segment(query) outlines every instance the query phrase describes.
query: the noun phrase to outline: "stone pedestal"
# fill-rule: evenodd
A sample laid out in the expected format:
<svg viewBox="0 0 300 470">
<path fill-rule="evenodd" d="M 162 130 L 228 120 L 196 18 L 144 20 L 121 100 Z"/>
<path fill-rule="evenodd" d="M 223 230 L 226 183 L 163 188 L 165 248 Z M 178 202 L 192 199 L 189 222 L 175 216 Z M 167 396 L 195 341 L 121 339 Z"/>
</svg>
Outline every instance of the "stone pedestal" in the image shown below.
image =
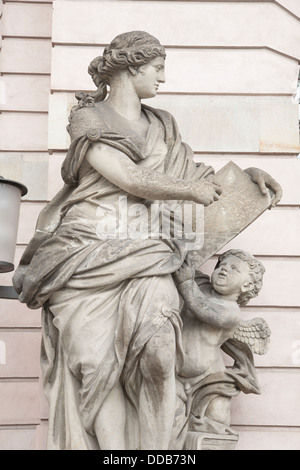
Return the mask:
<svg viewBox="0 0 300 470">
<path fill-rule="evenodd" d="M 235 447 L 238 441 L 238 435 L 221 434 L 205 433 L 195 432 L 189 431 L 187 435 L 184 448 L 187 450 L 235 450 Z"/>
</svg>

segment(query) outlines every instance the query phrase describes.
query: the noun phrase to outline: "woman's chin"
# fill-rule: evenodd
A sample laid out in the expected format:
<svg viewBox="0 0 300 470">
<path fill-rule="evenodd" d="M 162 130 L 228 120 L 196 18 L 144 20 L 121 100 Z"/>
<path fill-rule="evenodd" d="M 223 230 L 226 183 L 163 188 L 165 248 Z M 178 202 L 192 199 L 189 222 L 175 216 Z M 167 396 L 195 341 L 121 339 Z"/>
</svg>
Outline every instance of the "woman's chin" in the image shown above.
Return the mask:
<svg viewBox="0 0 300 470">
<path fill-rule="evenodd" d="M 157 95 L 157 91 L 155 90 L 156 91 L 146 93 L 141 96 L 140 99 L 147 99 L 155 97 Z"/>
</svg>

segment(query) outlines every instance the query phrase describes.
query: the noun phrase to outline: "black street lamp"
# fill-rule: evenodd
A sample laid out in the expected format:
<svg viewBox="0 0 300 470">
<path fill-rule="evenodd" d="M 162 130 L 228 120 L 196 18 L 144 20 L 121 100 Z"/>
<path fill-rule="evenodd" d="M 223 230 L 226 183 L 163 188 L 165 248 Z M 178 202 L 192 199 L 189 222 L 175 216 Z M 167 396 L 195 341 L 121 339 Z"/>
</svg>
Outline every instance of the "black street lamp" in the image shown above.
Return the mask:
<svg viewBox="0 0 300 470">
<path fill-rule="evenodd" d="M 6 273 L 14 270 L 14 260 L 16 245 L 19 220 L 21 197 L 27 194 L 27 187 L 20 183 L 12 180 L 5 179 L 4 177 L 0 176 L 0 273 Z M 12 286 L 0 286 L 0 298 L 14 299 L 18 298 L 17 294 Z"/>
</svg>

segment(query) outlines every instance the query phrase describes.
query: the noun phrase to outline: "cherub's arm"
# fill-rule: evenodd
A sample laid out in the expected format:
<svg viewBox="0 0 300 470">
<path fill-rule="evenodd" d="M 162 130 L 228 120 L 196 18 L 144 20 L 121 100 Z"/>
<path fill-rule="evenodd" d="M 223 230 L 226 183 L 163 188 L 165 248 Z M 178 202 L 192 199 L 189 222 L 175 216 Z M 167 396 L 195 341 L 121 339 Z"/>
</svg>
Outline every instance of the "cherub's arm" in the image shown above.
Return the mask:
<svg viewBox="0 0 300 470">
<path fill-rule="evenodd" d="M 236 317 L 232 313 L 232 308 L 229 312 L 224 306 L 213 303 L 208 299 L 198 286 L 194 279 L 194 271 L 187 262 L 174 274 L 174 276 L 178 290 L 184 301 L 186 306 L 193 316 L 194 316 L 201 321 L 213 326 L 217 326 L 219 328 L 231 328 L 236 325 Z"/>
</svg>

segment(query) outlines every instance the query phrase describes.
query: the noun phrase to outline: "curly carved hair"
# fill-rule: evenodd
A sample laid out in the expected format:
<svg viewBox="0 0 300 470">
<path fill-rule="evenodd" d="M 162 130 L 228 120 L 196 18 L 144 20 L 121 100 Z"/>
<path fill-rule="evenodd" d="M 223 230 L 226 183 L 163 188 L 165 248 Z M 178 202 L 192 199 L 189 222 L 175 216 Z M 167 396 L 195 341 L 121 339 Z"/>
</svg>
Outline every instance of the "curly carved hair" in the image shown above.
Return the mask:
<svg viewBox="0 0 300 470">
<path fill-rule="evenodd" d="M 246 305 L 250 299 L 256 297 L 259 293 L 262 287 L 263 283 L 262 282 L 264 272 L 265 274 L 265 269 L 261 262 L 254 257 L 254 256 L 243 250 L 232 249 L 225 252 L 219 256 L 218 261 L 215 268 L 216 269 L 225 258 L 229 256 L 235 256 L 239 258 L 243 261 L 247 262 L 250 270 L 250 275 L 253 280 L 253 289 L 250 291 L 241 294 L 237 301 L 238 305 Z"/>
<path fill-rule="evenodd" d="M 103 55 L 95 58 L 90 64 L 88 68 L 88 72 L 91 76 L 98 90 L 93 95 L 94 101 L 103 101 L 107 94 L 107 87 L 110 83 L 111 78 L 117 71 L 124 70 L 130 66 L 138 67 L 147 63 L 157 57 L 166 57 L 165 49 L 155 37 L 143 31 L 133 31 L 118 35 L 104 50 Z"/>
</svg>

